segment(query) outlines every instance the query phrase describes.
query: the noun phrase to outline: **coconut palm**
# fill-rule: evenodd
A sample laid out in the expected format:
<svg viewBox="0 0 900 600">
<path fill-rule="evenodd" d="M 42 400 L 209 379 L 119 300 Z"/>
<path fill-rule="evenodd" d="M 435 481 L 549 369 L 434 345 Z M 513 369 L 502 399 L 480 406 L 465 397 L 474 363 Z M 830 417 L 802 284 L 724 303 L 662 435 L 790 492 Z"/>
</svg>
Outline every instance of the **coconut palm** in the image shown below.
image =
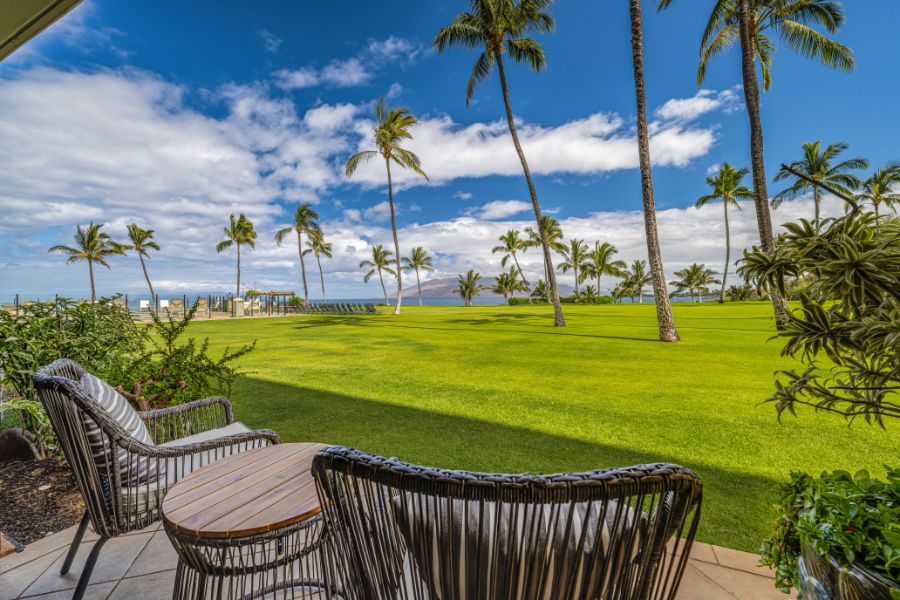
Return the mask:
<svg viewBox="0 0 900 600">
<path fill-rule="evenodd" d="M 277 231 L 275 235 L 275 241 L 280 246 L 286 237 L 292 233 L 296 233 L 297 239 L 298 252 L 300 259 L 301 275 L 304 293 L 304 304 L 308 304 L 309 300 L 308 288 L 305 268 L 303 236 L 305 234 L 308 239 L 320 232 L 320 228 L 317 222 L 319 215 L 312 207 L 310 203 L 304 202 L 296 210 L 293 217 L 293 224 Z"/>
<path fill-rule="evenodd" d="M 615 246 L 606 242 L 595 242 L 595 245 L 588 255 L 588 261 L 584 267 L 583 279 L 591 278 L 596 280 L 597 285 L 596 288 L 598 295 L 601 289 L 600 284 L 601 276 L 605 275 L 617 277 L 621 277 L 627 268 L 626 262 L 619 260 L 613 260 L 612 257 L 618 252 Z"/>
<path fill-rule="evenodd" d="M 506 267 L 509 259 L 512 259 L 519 274 L 526 287 L 529 286 L 528 282 L 518 262 L 517 255 L 520 252 L 525 252 L 529 246 L 529 241 L 520 237 L 519 230 L 511 229 L 499 237 L 501 244 L 492 248 L 492 253 L 504 253 L 501 262 L 501 266 Z"/>
<path fill-rule="evenodd" d="M 548 289 L 545 281 L 539 279 L 535 284 L 530 294 L 530 298 L 537 298 L 546 302 L 548 298 Z"/>
<path fill-rule="evenodd" d="M 564 234 L 558 221 L 549 215 L 542 215 L 540 222 L 541 226 L 538 230 L 542 229 L 548 245 L 551 251 L 561 253 L 567 248 L 563 242 Z M 540 231 L 537 231 L 531 227 L 526 227 L 524 231 L 528 238 L 526 245 L 526 250 L 529 248 L 542 248 L 543 244 Z M 547 280 L 547 264 L 544 260 L 544 269 L 545 283 Z"/>
<path fill-rule="evenodd" d="M 628 275 L 628 283 L 630 288 L 632 288 L 639 299 L 639 303 L 643 303 L 643 288 L 648 284 L 653 283 L 653 277 L 647 270 L 647 263 L 642 260 L 634 260 L 632 264 L 630 273 Z"/>
<path fill-rule="evenodd" d="M 757 60 L 761 67 L 764 91 L 771 88 L 771 68 L 776 45 L 772 35 L 778 36 L 787 47 L 809 58 L 814 59 L 833 69 L 848 71 L 854 67 L 854 57 L 851 49 L 831 39 L 814 28 L 819 25 L 829 33 L 835 33 L 845 21 L 841 3 L 830 0 L 716 0 L 701 40 L 701 57 L 697 76 L 698 86 L 704 82 L 709 61 L 738 42 L 741 50 L 743 89 L 750 127 L 750 138 L 753 186 L 761 249 L 768 254 L 775 252 L 775 246 L 765 171 L 763 137 L 760 110 L 760 93 L 756 70 Z M 781 296 L 773 292 L 772 300 L 778 325 L 783 326 L 788 320 L 788 307 Z M 660 9 L 668 6 L 673 0 L 660 0 Z"/>
<path fill-rule="evenodd" d="M 48 252 L 68 255 L 67 264 L 84 261 L 88 264 L 92 303 L 96 301 L 96 293 L 93 267 L 95 263 L 110 269 L 107 258 L 114 255 L 123 255 L 125 247 L 111 239 L 109 235 L 102 231 L 103 224 L 96 224 L 92 222 L 85 228 L 78 224 L 74 238 L 75 246 L 56 245 L 50 248 Z"/>
<path fill-rule="evenodd" d="M 407 271 L 415 271 L 417 284 L 418 296 L 418 303 L 420 306 L 423 304 L 422 299 L 420 276 L 420 271 L 434 271 L 433 264 L 433 260 L 424 247 L 418 246 L 413 248 L 409 256 L 402 259 L 403 265 L 403 269 Z"/>
<path fill-rule="evenodd" d="M 590 284 L 585 287 L 585 289 L 580 296 L 587 302 L 592 302 L 596 301 L 599 297 L 599 290 Z"/>
<path fill-rule="evenodd" d="M 388 109 L 383 97 L 376 102 L 375 110 L 376 122 L 374 130 L 374 150 L 365 150 L 352 155 L 348 160 L 345 167 L 345 176 L 350 177 L 361 163 L 366 162 L 380 155 L 384 160 L 386 169 L 388 188 L 388 196 L 396 262 L 397 295 L 396 304 L 393 314 L 399 316 L 402 302 L 402 268 L 396 221 L 391 168 L 392 163 L 411 170 L 428 180 L 427 176 L 421 167 L 420 160 L 416 154 L 400 146 L 401 142 L 406 139 L 413 139 L 409 129 L 418 122 L 406 107 L 395 107 Z"/>
<path fill-rule="evenodd" d="M 240 297 L 241 282 L 241 246 L 245 244 L 254 249 L 257 236 L 253 223 L 241 213 L 237 219 L 231 213 L 230 218 L 229 226 L 224 228 L 224 234 L 226 239 L 220 242 L 216 246 L 216 252 L 220 253 L 235 244 L 237 250 L 236 259 L 236 297 Z"/>
<path fill-rule="evenodd" d="M 879 207 L 883 204 L 891 210 L 895 210 L 895 206 L 900 205 L 900 164 L 890 164 L 877 170 L 863 182 L 861 191 L 857 196 L 858 200 L 871 203 L 877 218 L 879 215 Z"/>
<path fill-rule="evenodd" d="M 697 297 L 702 304 L 702 296 L 704 292 L 709 293 L 709 285 L 721 283 L 714 277 L 716 273 L 708 268 L 703 264 L 695 263 L 686 268 L 675 272 L 677 279 L 670 283 L 676 287 L 675 294 L 682 294 L 686 291 L 689 292 L 692 304 Z"/>
<path fill-rule="evenodd" d="M 656 308 L 659 340 L 666 342 L 676 342 L 680 340 L 674 321 L 664 273 L 656 216 L 650 153 L 644 77 L 642 15 L 641 0 L 629 0 L 632 57 L 637 113 L 637 135 L 645 233 L 651 277 L 648 282 L 652 281 Z"/>
<path fill-rule="evenodd" d="M 458 275 L 458 287 L 457 291 L 464 301 L 465 306 L 471 306 L 473 297 L 480 295 L 480 292 L 488 288 L 480 283 L 481 275 L 470 268 L 465 277 Z"/>
<path fill-rule="evenodd" d="M 364 260 L 359 263 L 360 268 L 368 268 L 370 269 L 364 277 L 364 282 L 368 283 L 371 278 L 377 273 L 384 295 L 384 304 L 389 304 L 387 292 L 384 283 L 382 272 L 386 272 L 390 275 L 397 275 L 390 265 L 391 261 L 392 252 L 380 245 L 373 245 L 372 252 L 372 260 Z"/>
<path fill-rule="evenodd" d="M 786 199 L 792 199 L 807 192 L 811 187 L 814 201 L 814 221 L 816 230 L 820 229 L 820 211 L 821 193 L 820 184 L 832 189 L 848 197 L 852 197 L 852 191 L 857 189 L 862 183 L 859 177 L 847 171 L 868 168 L 868 161 L 861 158 L 853 158 L 836 163 L 832 162 L 849 147 L 846 143 L 830 144 L 822 151 L 820 141 L 802 144 L 803 158 L 790 164 L 787 168 L 782 168 L 775 176 L 774 181 L 793 180 L 793 185 L 777 194 L 772 200 L 772 205 L 775 209 Z M 808 179 L 795 175 L 791 170 L 806 176 Z"/>
<path fill-rule="evenodd" d="M 323 270 L 321 263 L 321 257 L 332 258 L 333 244 L 324 240 L 324 235 L 320 229 L 315 229 L 308 233 L 308 239 L 306 243 L 307 248 L 301 253 L 301 257 L 311 253 L 315 256 L 320 276 L 320 280 L 323 297 L 323 302 L 327 302 L 327 298 Z"/>
<path fill-rule="evenodd" d="M 543 50 L 536 40 L 524 36 L 531 32 L 548 33 L 554 28 L 554 20 L 548 9 L 553 0 L 470 0 L 470 12 L 460 13 L 451 24 L 441 29 L 432 43 L 439 53 L 452 46 L 461 46 L 482 51 L 477 59 L 467 85 L 465 102 L 470 103 L 476 85 L 485 80 L 496 65 L 503 98 L 509 131 L 523 170 L 533 207 L 543 254 L 550 298 L 554 306 L 555 326 L 564 327 L 565 322 L 556 284 L 549 242 L 544 232 L 541 210 L 534 183 L 516 128 L 505 69 L 505 56 L 514 62 L 527 64 L 532 70 L 539 72 L 545 68 L 546 62 Z"/>
<path fill-rule="evenodd" d="M 589 261 L 589 247 L 581 240 L 575 239 L 571 239 L 568 246 L 563 249 L 562 253 L 565 260 L 557 266 L 565 273 L 572 269 L 575 282 L 575 296 L 579 295 L 580 291 L 579 285 L 584 279 L 582 275 L 585 267 Z"/>
<path fill-rule="evenodd" d="M 130 244 L 123 246 L 122 249 L 128 251 L 133 250 L 139 257 L 144 276 L 149 289 L 152 305 L 155 298 L 154 290 L 146 268 L 145 259 L 150 260 L 148 250 L 160 251 L 160 246 L 153 239 L 154 231 L 141 229 L 137 224 L 133 223 L 128 226 L 128 233 Z"/>
<path fill-rule="evenodd" d="M 501 273 L 496 276 L 494 285 L 490 289 L 494 292 L 503 296 L 507 304 L 516 291 L 527 292 L 528 288 L 520 278 L 519 272 L 515 267 L 511 267 L 509 271 Z"/>
<path fill-rule="evenodd" d="M 747 168 L 736 169 L 727 162 L 723 162 L 717 173 L 706 179 L 708 185 L 712 188 L 712 192 L 701 197 L 697 200 L 695 205 L 697 209 L 717 199 L 723 203 L 724 216 L 726 253 L 720 295 L 720 302 L 725 302 L 725 294 L 727 275 L 730 264 L 730 227 L 728 213 L 729 204 L 740 211 L 739 199 L 754 199 L 753 191 L 742 184 L 742 180 L 749 172 Z"/>
</svg>

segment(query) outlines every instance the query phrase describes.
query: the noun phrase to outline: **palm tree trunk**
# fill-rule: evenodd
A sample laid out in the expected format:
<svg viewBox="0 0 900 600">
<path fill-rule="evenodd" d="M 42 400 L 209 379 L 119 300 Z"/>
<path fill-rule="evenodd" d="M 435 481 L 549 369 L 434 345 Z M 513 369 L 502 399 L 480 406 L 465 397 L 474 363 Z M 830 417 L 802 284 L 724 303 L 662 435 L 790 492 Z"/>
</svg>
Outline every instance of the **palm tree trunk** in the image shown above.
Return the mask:
<svg viewBox="0 0 900 600">
<path fill-rule="evenodd" d="M 820 227 L 820 194 L 818 186 L 814 185 L 813 186 L 814 212 L 815 227 L 815 231 L 819 233 Z"/>
<path fill-rule="evenodd" d="M 299 232 L 297 232 L 298 246 L 298 253 L 300 258 L 301 272 L 301 276 L 303 285 L 304 293 L 304 305 L 308 305 L 309 301 L 308 296 L 308 288 L 305 270 L 305 263 L 303 255 L 302 244 L 302 234 Z"/>
<path fill-rule="evenodd" d="M 402 301 L 402 279 L 401 258 L 397 230 L 392 190 L 392 178 L 389 159 L 385 158 L 387 172 L 389 193 L 389 202 L 393 239 L 395 248 L 396 266 L 397 290 L 396 305 L 392 315 L 400 315 Z"/>
<path fill-rule="evenodd" d="M 680 341 L 674 321 L 664 273 L 657 228 L 653 189 L 644 85 L 643 44 L 641 0 L 630 0 L 630 10 L 632 55 L 636 97 L 638 146 L 642 188 L 644 216 L 649 263 L 652 277 L 660 341 L 675 342 Z"/>
<path fill-rule="evenodd" d="M 514 262 L 521 278 L 526 287 L 526 294 L 528 298 L 528 303 L 531 304 L 532 302 L 530 291 L 530 285 L 525 277 L 523 272 L 518 262 L 517 257 L 515 252 L 511 252 Z"/>
<path fill-rule="evenodd" d="M 728 205 L 727 201 L 723 201 L 724 211 L 724 215 L 726 250 L 725 265 L 723 270 L 723 274 L 719 302 L 724 304 L 725 300 L 725 293 L 728 269 L 730 264 L 730 228 L 728 216 Z"/>
<path fill-rule="evenodd" d="M 241 279 L 240 258 L 240 248 L 241 244 L 237 242 L 236 246 L 237 250 L 236 263 L 236 291 L 235 298 L 240 298 Z"/>
<path fill-rule="evenodd" d="M 384 303 L 386 306 L 389 302 L 388 301 L 388 297 L 384 283 L 381 270 L 379 267 L 378 270 L 379 278 L 383 292 L 384 298 Z"/>
<path fill-rule="evenodd" d="M 576 297 L 579 293 L 579 272 L 577 266 L 573 268 L 573 269 L 575 281 L 575 291 Z"/>
<path fill-rule="evenodd" d="M 149 277 L 148 273 L 143 256 L 140 252 L 138 253 L 142 268 L 150 293 L 151 297 L 151 302 L 155 295 L 154 290 Z"/>
<path fill-rule="evenodd" d="M 323 302 L 327 303 L 327 297 L 325 287 L 323 270 L 322 269 L 319 255 L 316 253 L 316 258 L 317 264 L 320 274 L 320 280 L 323 296 Z"/>
<path fill-rule="evenodd" d="M 419 306 L 423 306 L 420 277 L 418 266 L 415 269 L 417 283 L 418 297 L 418 302 Z"/>
<path fill-rule="evenodd" d="M 510 102 L 509 91 L 501 52 L 499 46 L 493 50 L 498 70 L 509 129 L 524 173 L 532 202 L 542 246 L 550 298 L 554 307 L 555 326 L 560 327 L 566 326 L 557 288 L 557 282 L 553 270 L 549 244 L 543 225 L 541 211 L 536 191 L 529 167 L 518 137 Z"/>
<path fill-rule="evenodd" d="M 89 272 L 90 283 L 91 293 L 91 300 L 92 304 L 96 302 L 96 297 L 94 276 L 93 269 L 93 261 L 88 258 Z"/>
<path fill-rule="evenodd" d="M 754 40 L 751 31 L 751 17 L 750 0 L 739 0 L 739 22 L 744 96 L 750 125 L 752 173 L 755 197 L 755 205 L 762 251 L 770 254 L 774 252 L 774 238 L 767 189 L 764 160 L 764 151 L 759 102 L 759 86 L 756 73 Z M 776 325 L 780 328 L 787 323 L 787 304 L 774 288 L 770 293 L 775 313 Z"/>
</svg>

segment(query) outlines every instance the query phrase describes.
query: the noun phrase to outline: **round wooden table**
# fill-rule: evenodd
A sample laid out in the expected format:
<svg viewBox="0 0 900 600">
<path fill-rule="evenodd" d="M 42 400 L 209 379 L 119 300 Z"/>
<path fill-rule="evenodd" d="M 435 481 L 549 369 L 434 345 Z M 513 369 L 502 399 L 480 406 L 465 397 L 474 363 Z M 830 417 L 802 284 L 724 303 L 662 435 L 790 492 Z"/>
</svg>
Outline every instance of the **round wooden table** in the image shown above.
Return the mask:
<svg viewBox="0 0 900 600">
<path fill-rule="evenodd" d="M 259 598 L 279 592 L 281 597 L 324 597 L 328 576 L 324 555 L 323 525 L 312 465 L 314 455 L 327 445 L 316 443 L 291 443 L 257 448 L 221 459 L 192 473 L 169 490 L 162 505 L 162 519 L 167 533 L 179 556 L 173 598 L 197 600 L 208 597 L 223 598 Z"/>
</svg>

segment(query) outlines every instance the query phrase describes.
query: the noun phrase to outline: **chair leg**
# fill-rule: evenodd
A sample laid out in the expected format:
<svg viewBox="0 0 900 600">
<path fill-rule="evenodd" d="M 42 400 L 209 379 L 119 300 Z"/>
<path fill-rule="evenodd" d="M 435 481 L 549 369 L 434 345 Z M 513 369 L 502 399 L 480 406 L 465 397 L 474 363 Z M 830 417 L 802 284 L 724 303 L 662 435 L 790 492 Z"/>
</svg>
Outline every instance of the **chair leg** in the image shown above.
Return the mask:
<svg viewBox="0 0 900 600">
<path fill-rule="evenodd" d="M 104 544 L 109 538 L 102 537 L 97 540 L 92 548 L 80 577 L 73 596 L 73 600 L 82 600 L 91 577 L 91 575 L 99 555 L 101 549 Z"/>
<path fill-rule="evenodd" d="M 61 576 L 67 574 L 75 557 L 90 519 L 88 512 L 85 512 L 76 532 L 65 559 L 60 572 Z"/>
</svg>

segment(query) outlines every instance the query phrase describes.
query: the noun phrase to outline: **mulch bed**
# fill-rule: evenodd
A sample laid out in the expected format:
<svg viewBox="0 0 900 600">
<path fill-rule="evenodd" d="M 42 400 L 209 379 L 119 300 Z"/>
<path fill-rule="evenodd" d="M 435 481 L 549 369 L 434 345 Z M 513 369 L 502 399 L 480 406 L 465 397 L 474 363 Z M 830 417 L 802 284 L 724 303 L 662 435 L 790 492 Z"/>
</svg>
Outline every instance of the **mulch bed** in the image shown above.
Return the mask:
<svg viewBox="0 0 900 600">
<path fill-rule="evenodd" d="M 0 462 L 0 507 L 0 531 L 8 534 L 23 544 L 27 544 L 78 523 L 84 513 L 85 508 L 71 471 L 64 460 L 9 460 Z"/>
</svg>

